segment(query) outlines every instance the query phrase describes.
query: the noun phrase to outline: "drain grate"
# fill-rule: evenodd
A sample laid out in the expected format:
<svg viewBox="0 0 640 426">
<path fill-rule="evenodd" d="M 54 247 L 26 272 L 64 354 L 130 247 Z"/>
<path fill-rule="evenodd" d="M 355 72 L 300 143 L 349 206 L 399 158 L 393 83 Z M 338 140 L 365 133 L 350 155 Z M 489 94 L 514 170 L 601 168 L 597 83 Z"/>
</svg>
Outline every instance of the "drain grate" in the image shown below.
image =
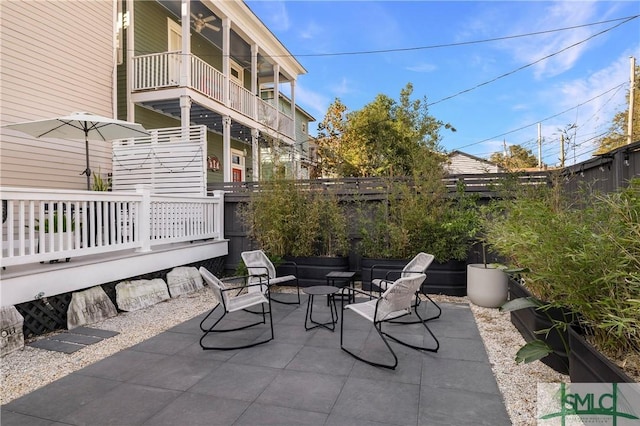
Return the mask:
<svg viewBox="0 0 640 426">
<path fill-rule="evenodd" d="M 101 341 L 119 334 L 120 333 L 112 331 L 85 327 L 78 327 L 71 330 L 66 331 L 29 343 L 28 346 L 34 347 L 47 350 L 61 352 L 69 354 L 77 351 L 87 346 Z"/>
</svg>

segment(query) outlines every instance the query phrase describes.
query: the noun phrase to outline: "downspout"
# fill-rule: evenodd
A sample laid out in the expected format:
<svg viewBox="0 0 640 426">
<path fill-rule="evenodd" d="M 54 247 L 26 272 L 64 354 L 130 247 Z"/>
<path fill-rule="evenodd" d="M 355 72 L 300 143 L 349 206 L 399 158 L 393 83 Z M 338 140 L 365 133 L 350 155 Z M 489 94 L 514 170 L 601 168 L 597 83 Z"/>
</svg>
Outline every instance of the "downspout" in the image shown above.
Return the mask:
<svg viewBox="0 0 640 426">
<path fill-rule="evenodd" d="M 126 0 L 126 15 L 129 17 L 123 21 L 128 24 L 123 26 L 126 31 L 126 64 L 127 68 L 126 75 L 126 93 L 127 115 L 127 121 L 135 122 L 135 116 L 134 105 L 131 99 L 132 84 L 133 78 L 133 61 L 135 45 L 134 40 L 134 0 Z"/>
</svg>

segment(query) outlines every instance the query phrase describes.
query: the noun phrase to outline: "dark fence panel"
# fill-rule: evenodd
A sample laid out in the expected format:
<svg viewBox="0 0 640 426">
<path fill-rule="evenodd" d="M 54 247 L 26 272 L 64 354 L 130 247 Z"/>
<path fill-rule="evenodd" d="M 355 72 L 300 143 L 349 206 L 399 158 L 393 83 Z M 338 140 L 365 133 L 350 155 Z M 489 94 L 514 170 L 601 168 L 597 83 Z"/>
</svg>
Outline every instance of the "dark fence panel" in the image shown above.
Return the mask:
<svg viewBox="0 0 640 426">
<path fill-rule="evenodd" d="M 574 193 L 579 194 L 582 188 L 586 185 L 597 191 L 608 193 L 616 191 L 627 186 L 630 180 L 635 177 L 640 177 L 640 141 L 618 148 L 602 155 L 594 156 L 593 158 L 572 166 L 566 167 L 562 172 L 564 179 L 564 188 L 570 193 Z"/>
<path fill-rule="evenodd" d="M 611 192 L 626 186 L 633 177 L 640 177 L 640 141 L 569 167 L 559 172 L 566 190 L 578 194 L 581 187 L 585 184 L 591 185 L 594 189 L 606 192 Z M 238 214 L 240 206 L 248 201 L 251 193 L 260 190 L 260 182 L 229 182 L 209 184 L 208 191 L 225 190 L 225 238 L 229 239 L 229 253 L 225 261 L 225 271 L 230 272 L 235 270 L 241 260 L 240 252 L 257 248 L 247 236 L 247 232 Z M 388 196 L 388 189 L 391 182 L 396 181 L 408 182 L 408 178 L 368 178 L 319 179 L 295 181 L 299 186 L 311 190 L 323 190 L 331 188 L 340 198 L 347 208 L 351 205 L 355 206 L 355 201 L 379 201 Z M 496 195 L 494 188 L 506 175 L 499 173 L 451 175 L 444 178 L 445 184 L 451 194 L 455 194 L 459 184 L 463 182 L 466 193 L 477 194 L 482 203 Z M 552 171 L 536 171 L 517 174 L 517 179 L 523 184 L 539 185 L 549 183 Z M 360 236 L 355 221 L 352 221 L 350 231 L 352 249 L 350 256 L 350 270 L 360 271 L 360 256 L 355 252 Z M 468 259 L 470 263 L 478 263 L 480 249 L 476 246 L 471 251 Z"/>
</svg>

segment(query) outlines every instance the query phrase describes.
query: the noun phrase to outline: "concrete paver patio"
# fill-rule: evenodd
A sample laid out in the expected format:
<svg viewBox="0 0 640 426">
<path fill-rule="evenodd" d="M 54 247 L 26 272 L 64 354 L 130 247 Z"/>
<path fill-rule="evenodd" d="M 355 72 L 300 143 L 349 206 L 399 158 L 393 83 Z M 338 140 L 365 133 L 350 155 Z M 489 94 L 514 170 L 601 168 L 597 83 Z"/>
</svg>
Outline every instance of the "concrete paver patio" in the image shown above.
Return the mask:
<svg viewBox="0 0 640 426">
<path fill-rule="evenodd" d="M 176 326 L 154 337 L 88 366 L 1 407 L 2 426 L 67 424 L 76 425 L 294 425 L 509 425 L 510 421 L 470 308 L 461 304 L 441 304 L 443 315 L 428 324 L 440 341 L 439 353 L 423 353 L 392 343 L 400 360 L 396 371 L 379 369 L 356 360 L 340 349 L 339 323 L 335 334 L 323 328 L 304 331 L 306 297 L 301 305 L 273 304 L 275 340 L 249 349 L 226 351 L 203 351 L 198 343 L 201 333 L 198 325 L 204 314 Z M 345 344 L 380 361 L 390 361 L 377 334 L 369 324 L 348 312 L 345 327 Z M 209 335 L 210 342 L 236 344 L 263 338 L 269 324 L 236 333 Z M 420 344 L 426 339 L 424 329 L 419 325 L 390 326 L 405 338 Z M 236 326 L 256 317 L 243 311 L 224 319 L 229 326 Z M 314 316 L 330 315 L 324 299 L 317 296 Z M 278 298 L 293 296 L 279 294 Z"/>
</svg>

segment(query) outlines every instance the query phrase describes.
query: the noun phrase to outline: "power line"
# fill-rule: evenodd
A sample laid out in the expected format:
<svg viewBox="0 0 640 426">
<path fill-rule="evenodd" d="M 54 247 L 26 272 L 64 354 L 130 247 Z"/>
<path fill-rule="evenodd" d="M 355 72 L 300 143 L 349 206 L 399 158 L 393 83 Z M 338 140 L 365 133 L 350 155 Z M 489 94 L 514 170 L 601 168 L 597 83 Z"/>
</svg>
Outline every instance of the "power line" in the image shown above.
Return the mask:
<svg viewBox="0 0 640 426">
<path fill-rule="evenodd" d="M 600 97 L 605 95 L 610 92 L 615 90 L 624 85 L 628 83 L 626 82 L 618 85 L 608 90 L 585 101 L 577 105 L 537 121 L 503 133 L 469 144 L 455 148 L 453 148 L 457 150 L 480 144 L 498 138 L 511 134 L 536 125 L 541 122 L 543 122 L 562 115 L 574 109 L 584 105 Z"/>
<path fill-rule="evenodd" d="M 361 55 L 398 52 L 422 50 L 462 46 L 514 39 L 557 32 L 564 31 L 620 21 L 625 21 L 618 25 L 621 25 L 633 19 L 640 17 L 640 14 L 626 17 L 567 27 L 515 35 L 498 37 L 494 38 L 480 40 L 451 43 L 414 47 L 359 51 L 327 53 L 317 53 L 286 55 L 273 55 L 269 57 L 291 56 L 298 57 L 319 57 L 338 56 Z"/>
<path fill-rule="evenodd" d="M 452 95 L 443 98 L 437 101 L 427 104 L 427 106 L 432 106 L 442 102 L 453 98 L 465 93 L 467 93 L 481 87 L 489 84 L 525 69 L 545 60 L 564 52 L 570 49 L 586 42 L 596 37 L 614 29 L 636 18 L 638 16 L 634 16 L 616 25 L 594 34 L 583 40 L 579 41 L 551 54 L 545 56 L 535 61 L 522 66 L 518 68 L 472 87 L 461 91 Z"/>
</svg>

